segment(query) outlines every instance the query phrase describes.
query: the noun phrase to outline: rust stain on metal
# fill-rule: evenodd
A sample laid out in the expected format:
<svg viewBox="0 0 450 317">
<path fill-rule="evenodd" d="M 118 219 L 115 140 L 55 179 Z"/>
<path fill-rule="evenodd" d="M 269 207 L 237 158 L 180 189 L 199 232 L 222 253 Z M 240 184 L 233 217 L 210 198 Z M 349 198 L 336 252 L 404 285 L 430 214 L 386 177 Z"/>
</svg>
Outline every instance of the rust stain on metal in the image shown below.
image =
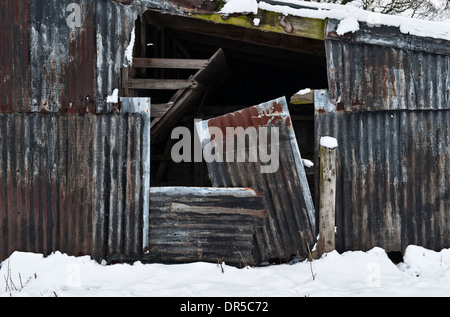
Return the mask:
<svg viewBox="0 0 450 317">
<path fill-rule="evenodd" d="M 0 261 L 6 258 L 14 251 L 36 252 L 47 255 L 57 250 L 73 255 L 90 255 L 98 261 L 112 257 L 129 256 L 134 259 L 141 255 L 142 239 L 143 183 L 140 171 L 143 159 L 141 155 L 142 141 L 140 137 L 142 133 L 141 117 L 135 114 L 123 115 L 94 115 L 26 114 L 0 114 L 0 198 L 0 255 Z"/>
<path fill-rule="evenodd" d="M 69 14 L 66 10 L 67 2 L 54 0 L 42 1 L 19 1 L 5 0 L 0 2 L 0 18 L 5 28 L 0 36 L 0 44 L 3 49 L 0 52 L 0 82 L 0 113 L 31 112 L 73 114 L 100 113 L 112 113 L 112 106 L 106 105 L 106 98 L 117 86 L 120 70 L 125 58 L 124 52 L 134 23 L 139 13 L 145 10 L 145 6 L 125 6 L 116 1 L 94 1 L 80 0 L 82 22 L 81 27 L 71 28 L 66 24 L 66 19 Z"/>
<path fill-rule="evenodd" d="M 344 36 L 338 36 L 330 32 L 337 28 L 338 22 L 331 20 L 327 22 L 328 35 L 326 41 L 330 95 L 331 101 L 341 110 L 350 112 L 357 111 L 412 110 L 429 110 L 448 109 L 449 97 L 446 88 L 448 84 L 448 65 L 450 58 L 449 41 L 422 38 L 401 34 L 399 30 L 379 28 L 371 28 L 362 24 L 360 31 Z M 436 68 L 440 71 L 431 71 Z"/>
<path fill-rule="evenodd" d="M 183 7 L 187 9 L 196 9 L 196 12 L 205 11 L 209 12 L 213 12 L 216 9 L 218 2 L 217 0 L 170 0 L 169 2 L 174 5 Z"/>
<path fill-rule="evenodd" d="M 1 83 L 0 88 L 0 113 L 11 113 L 17 111 L 22 111 L 29 105 L 29 84 L 28 65 L 29 59 L 28 55 L 29 49 L 28 18 L 29 16 L 28 1 L 20 1 L 6 0 L 0 2 L 0 18 L 2 22 L 2 31 L 0 35 L 0 47 L 2 47 L 0 54 L 0 79 Z"/>
<path fill-rule="evenodd" d="M 211 128 L 219 128 L 222 132 L 222 136 L 226 138 L 226 129 L 229 127 L 239 127 L 245 129 L 252 127 L 259 128 L 257 127 L 275 126 L 282 124 L 289 127 L 293 125 L 289 116 L 287 116 L 281 103 L 274 101 L 275 102 L 270 102 L 260 108 L 252 107 L 219 117 L 208 120 L 208 126 Z M 215 140 L 215 134 L 212 139 Z"/>
<path fill-rule="evenodd" d="M 214 142 L 216 147 L 222 145 L 227 149 L 228 136 L 226 132 L 227 127 L 240 128 L 244 131 L 248 128 L 271 127 L 278 128 L 279 134 L 279 169 L 273 173 L 263 174 L 260 168 L 264 165 L 260 162 L 236 162 L 237 151 L 249 151 L 248 144 L 246 149 L 233 150 L 230 154 L 234 154 L 235 160 L 231 162 L 215 162 L 207 163 L 208 171 L 214 187 L 248 187 L 253 188 L 264 193 L 269 211 L 268 225 L 257 231 L 255 238 L 255 254 L 260 261 L 279 260 L 287 260 L 292 256 L 298 254 L 307 256 L 307 244 L 311 247 L 315 237 L 315 213 L 309 188 L 291 121 L 285 98 L 275 100 L 230 114 L 212 119 L 201 123 L 202 128 L 197 131 L 208 131 L 209 135 L 205 135 L 201 132 L 202 143 L 204 147 L 209 141 Z M 219 128 L 225 137 L 221 140 L 214 140 L 212 127 Z M 267 148 L 274 148 L 271 140 L 265 140 Z M 256 143 L 260 145 L 261 139 L 257 137 Z"/>
</svg>

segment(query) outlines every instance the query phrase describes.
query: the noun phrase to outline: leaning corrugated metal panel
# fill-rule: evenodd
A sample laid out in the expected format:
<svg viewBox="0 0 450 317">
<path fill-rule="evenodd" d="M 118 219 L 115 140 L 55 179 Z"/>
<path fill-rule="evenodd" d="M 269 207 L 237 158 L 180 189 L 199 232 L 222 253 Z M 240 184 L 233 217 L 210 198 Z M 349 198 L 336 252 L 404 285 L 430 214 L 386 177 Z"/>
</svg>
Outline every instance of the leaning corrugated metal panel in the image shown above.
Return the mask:
<svg viewBox="0 0 450 317">
<path fill-rule="evenodd" d="M 127 64 L 125 51 L 130 43 L 132 32 L 135 26 L 135 22 L 139 15 L 143 13 L 144 7 L 140 5 L 122 5 L 110 0 L 108 1 L 95 1 L 96 48 L 96 60 L 93 65 L 96 70 L 96 75 L 95 80 L 96 84 L 97 106 L 97 113 L 111 113 L 113 109 L 111 104 L 104 103 L 108 96 L 111 95 L 114 90 L 118 88 L 121 67 Z"/>
<path fill-rule="evenodd" d="M 409 243 L 437 250 L 450 246 L 450 223 L 448 214 L 450 209 L 450 167 L 448 163 L 450 156 L 450 46 L 448 41 L 404 35 L 397 28 L 371 27 L 361 23 L 359 31 L 340 36 L 336 34 L 337 21 L 328 21 L 326 29 L 326 45 L 329 70 L 329 96 L 317 96 L 315 125 L 317 143 L 320 136 L 329 135 L 338 138 L 338 186 L 336 211 L 337 231 L 337 246 L 339 250 L 360 249 L 366 250 L 378 245 L 389 251 L 403 251 Z"/>
<path fill-rule="evenodd" d="M 234 139 L 244 136 L 248 128 L 254 128 L 260 130 L 265 127 L 270 134 L 271 128 L 278 128 L 279 136 L 279 143 L 272 135 L 266 139 L 261 138 L 264 134 L 256 135 L 258 147 L 257 149 L 246 144 L 245 148 L 233 149 L 224 155 L 231 154 L 230 159 L 226 159 L 222 162 L 214 161 L 206 164 L 214 187 L 249 187 L 260 191 L 265 194 L 269 210 L 269 216 L 267 225 L 257 231 L 255 238 L 257 248 L 255 252 L 259 261 L 268 261 L 272 259 L 282 259 L 286 260 L 295 255 L 308 256 L 308 247 L 312 248 L 315 237 L 315 216 L 314 207 L 291 121 L 285 98 L 280 98 L 269 102 L 216 118 L 201 122 L 197 125 L 202 144 L 205 150 L 209 144 L 226 148 Z M 266 173 L 261 169 L 268 166 L 262 162 L 261 158 L 252 162 L 249 158 L 250 153 L 262 154 L 260 146 L 269 146 L 269 152 L 276 153 L 278 145 L 279 150 L 276 157 L 279 165 L 277 170 Z M 222 136 L 226 136 L 227 127 L 241 127 L 245 132 L 221 139 L 216 136 L 212 142 L 211 137 L 217 128 L 223 131 Z M 237 155 L 246 153 L 245 162 L 238 162 Z M 273 159 L 268 164 L 274 163 Z"/>
</svg>

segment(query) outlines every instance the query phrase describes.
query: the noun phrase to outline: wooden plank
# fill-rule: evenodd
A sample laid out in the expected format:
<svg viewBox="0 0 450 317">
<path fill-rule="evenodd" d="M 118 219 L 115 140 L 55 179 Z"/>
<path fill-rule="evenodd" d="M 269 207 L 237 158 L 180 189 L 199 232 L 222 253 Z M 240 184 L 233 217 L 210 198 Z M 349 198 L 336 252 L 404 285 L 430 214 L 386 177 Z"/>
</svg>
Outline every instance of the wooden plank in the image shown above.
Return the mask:
<svg viewBox="0 0 450 317">
<path fill-rule="evenodd" d="M 178 69 L 202 69 L 208 66 L 210 60 L 202 59 L 176 59 L 154 58 L 133 58 L 133 68 L 145 68 Z"/>
<path fill-rule="evenodd" d="M 214 147 L 219 146 L 225 149 L 230 148 L 235 150 L 223 151 L 222 160 L 216 160 L 206 163 L 212 185 L 216 187 L 227 187 L 236 186 L 245 187 L 250 186 L 266 194 L 269 214 L 267 226 L 262 230 L 257 230 L 255 238 L 258 242 L 257 254 L 264 261 L 270 261 L 276 259 L 283 261 L 289 261 L 293 254 L 305 258 L 308 254 L 308 247 L 312 247 L 315 242 L 315 210 L 294 129 L 285 96 L 271 101 L 212 119 L 197 123 L 197 135 L 201 141 L 203 149 L 210 145 Z M 261 159 L 253 160 L 248 159 L 251 151 L 257 152 L 251 144 L 250 140 L 245 142 L 245 146 L 236 148 L 236 140 L 227 136 L 225 131 L 222 139 L 211 139 L 211 128 L 218 128 L 223 131 L 232 128 L 240 127 L 244 122 L 246 128 L 276 127 L 280 137 L 263 138 L 260 134 L 255 136 L 254 140 L 260 149 L 266 145 L 275 155 L 268 166 Z M 244 162 L 238 162 L 238 158 L 243 153 L 246 157 Z M 246 139 L 246 133 L 240 133 L 239 138 Z M 234 146 L 229 147 L 231 139 Z"/>
<path fill-rule="evenodd" d="M 129 97 L 130 93 L 128 86 L 129 75 L 128 68 L 121 68 L 121 87 L 122 93 L 121 91 L 121 96 L 125 97 Z"/>
<path fill-rule="evenodd" d="M 161 263 L 188 262 L 195 262 L 202 261 L 216 263 L 220 259 L 231 265 L 242 266 L 259 264 L 253 253 L 255 229 L 264 226 L 268 215 L 264 195 L 248 188 L 209 188 L 187 187 L 153 187 L 150 191 L 150 226 L 149 245 L 145 257 L 148 261 Z"/>
<path fill-rule="evenodd" d="M 319 237 L 317 244 L 318 257 L 320 257 L 324 254 L 335 250 L 335 210 L 336 188 L 336 148 L 332 148 L 324 146 L 320 146 L 320 175 L 319 194 L 320 198 L 319 207 Z"/>
<path fill-rule="evenodd" d="M 199 84 L 194 80 L 165 79 L 143 79 L 129 78 L 128 81 L 128 89 L 163 90 L 176 90 L 190 88 L 195 89 Z"/>
<path fill-rule="evenodd" d="M 173 105 L 174 103 L 168 102 L 170 103 L 158 104 L 152 104 L 151 107 L 151 117 L 154 118 L 159 118 L 163 116 Z"/>
<path fill-rule="evenodd" d="M 174 106 L 162 117 L 152 125 L 152 141 L 157 142 L 164 140 L 165 134 L 169 132 L 181 119 L 196 101 L 204 97 L 204 95 L 208 87 L 212 85 L 220 85 L 220 83 L 227 75 L 229 71 L 227 67 L 225 54 L 222 49 L 218 49 L 209 61 L 208 66 L 204 69 L 200 70 L 193 76 L 193 80 L 199 83 L 197 87 L 191 87 L 182 92 L 175 102 Z"/>
</svg>

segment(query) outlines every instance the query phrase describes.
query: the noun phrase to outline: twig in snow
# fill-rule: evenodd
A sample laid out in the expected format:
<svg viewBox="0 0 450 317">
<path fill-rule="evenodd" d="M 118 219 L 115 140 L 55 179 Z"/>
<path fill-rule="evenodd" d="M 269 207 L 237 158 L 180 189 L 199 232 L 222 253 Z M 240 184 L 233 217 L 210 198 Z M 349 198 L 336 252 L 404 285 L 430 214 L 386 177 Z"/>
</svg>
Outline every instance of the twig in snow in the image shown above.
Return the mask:
<svg viewBox="0 0 450 317">
<path fill-rule="evenodd" d="M 308 261 L 310 264 L 310 268 L 312 276 L 312 279 L 315 280 L 315 278 L 316 274 L 314 274 L 312 265 L 313 259 L 313 257 L 309 246 L 307 243 L 308 251 Z"/>
<path fill-rule="evenodd" d="M 224 273 L 224 269 L 222 265 L 223 259 L 217 259 L 218 265 L 219 266 L 220 266 L 222 273 Z"/>
</svg>

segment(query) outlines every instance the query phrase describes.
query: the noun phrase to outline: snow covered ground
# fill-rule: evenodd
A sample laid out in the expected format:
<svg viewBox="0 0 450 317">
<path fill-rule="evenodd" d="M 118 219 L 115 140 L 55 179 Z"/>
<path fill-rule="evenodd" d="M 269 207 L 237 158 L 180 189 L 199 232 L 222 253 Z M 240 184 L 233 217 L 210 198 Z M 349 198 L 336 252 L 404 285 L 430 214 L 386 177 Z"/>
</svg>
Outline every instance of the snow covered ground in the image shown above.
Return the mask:
<svg viewBox="0 0 450 317">
<path fill-rule="evenodd" d="M 334 252 L 327 254 L 318 260 L 261 267 L 247 267 L 240 269 L 231 266 L 208 263 L 199 263 L 172 265 L 135 263 L 131 264 L 102 265 L 86 257 L 72 257 L 58 252 L 47 257 L 37 254 L 16 252 L 3 262 L 0 271 L 0 297 L 166 297 L 250 297 L 254 298 L 295 297 L 426 297 L 431 296 L 445 297 L 450 296 L 450 248 L 437 252 L 411 245 L 406 250 L 402 263 L 394 264 L 383 249 L 375 248 L 367 252 L 357 251 L 342 253 Z"/>
</svg>

